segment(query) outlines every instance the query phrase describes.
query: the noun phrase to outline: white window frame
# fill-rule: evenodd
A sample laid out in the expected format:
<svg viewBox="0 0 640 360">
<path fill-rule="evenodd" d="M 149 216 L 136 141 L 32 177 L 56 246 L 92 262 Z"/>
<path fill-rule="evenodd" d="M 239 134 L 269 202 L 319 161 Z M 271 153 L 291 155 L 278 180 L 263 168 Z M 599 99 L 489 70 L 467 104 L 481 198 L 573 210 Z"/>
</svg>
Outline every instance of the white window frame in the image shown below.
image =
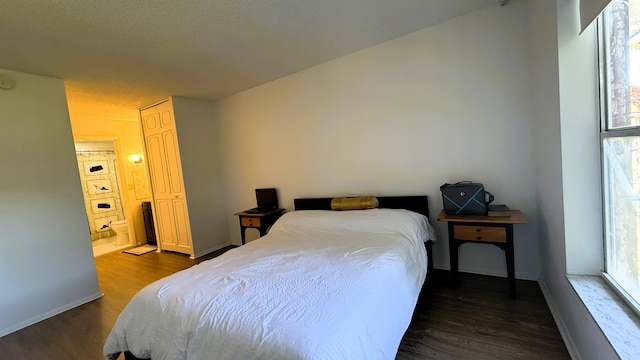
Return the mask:
<svg viewBox="0 0 640 360">
<path fill-rule="evenodd" d="M 598 71 L 598 75 L 600 83 L 599 89 L 600 109 L 600 133 L 599 142 L 601 157 L 602 202 L 603 230 L 603 257 L 604 268 L 602 276 L 605 281 L 627 304 L 639 317 L 640 315 L 640 303 L 629 294 L 612 276 L 607 273 L 607 260 L 610 249 L 607 248 L 607 239 L 606 230 L 608 225 L 606 220 L 607 214 L 606 204 L 607 182 L 605 174 L 605 156 L 604 141 L 608 138 L 617 138 L 637 136 L 640 137 L 640 125 L 609 129 L 609 120 L 611 116 L 608 86 L 610 85 L 609 80 L 609 46 L 606 22 L 606 10 L 597 18 L 598 38 L 598 60 L 599 66 Z"/>
</svg>

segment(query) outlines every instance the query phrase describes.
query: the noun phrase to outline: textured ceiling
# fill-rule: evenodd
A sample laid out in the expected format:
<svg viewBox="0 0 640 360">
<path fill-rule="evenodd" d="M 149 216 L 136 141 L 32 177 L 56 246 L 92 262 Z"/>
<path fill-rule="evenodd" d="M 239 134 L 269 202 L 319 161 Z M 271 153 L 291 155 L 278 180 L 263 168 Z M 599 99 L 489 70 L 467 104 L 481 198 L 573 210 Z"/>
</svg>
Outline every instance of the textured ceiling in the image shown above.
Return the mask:
<svg viewBox="0 0 640 360">
<path fill-rule="evenodd" d="M 136 109 L 173 95 L 207 99 L 214 99 L 250 88 L 284 76 L 490 5 L 499 6 L 500 0 L 181 0 L 98 0 L 0 0 L 0 68 L 56 77 L 64 79 L 70 106 L 98 109 Z"/>
</svg>

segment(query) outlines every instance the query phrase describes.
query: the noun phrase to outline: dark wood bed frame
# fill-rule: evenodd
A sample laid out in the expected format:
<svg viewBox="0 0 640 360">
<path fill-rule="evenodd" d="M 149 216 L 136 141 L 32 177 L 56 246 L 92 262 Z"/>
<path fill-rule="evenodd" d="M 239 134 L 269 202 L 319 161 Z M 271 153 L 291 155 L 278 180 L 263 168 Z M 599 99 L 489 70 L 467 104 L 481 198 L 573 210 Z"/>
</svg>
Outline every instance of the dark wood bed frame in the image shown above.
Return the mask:
<svg viewBox="0 0 640 360">
<path fill-rule="evenodd" d="M 428 196 L 378 196 L 379 208 L 402 209 L 410 210 L 424 215 L 429 219 L 428 202 Z M 331 210 L 331 202 L 332 198 L 296 198 L 294 201 L 294 210 Z M 428 287 L 430 275 L 433 271 L 432 252 L 432 240 L 427 240 L 425 244 L 428 259 L 427 280 L 423 286 L 423 290 Z M 149 359 L 140 359 L 128 352 L 124 352 L 125 360 L 151 360 Z"/>
</svg>

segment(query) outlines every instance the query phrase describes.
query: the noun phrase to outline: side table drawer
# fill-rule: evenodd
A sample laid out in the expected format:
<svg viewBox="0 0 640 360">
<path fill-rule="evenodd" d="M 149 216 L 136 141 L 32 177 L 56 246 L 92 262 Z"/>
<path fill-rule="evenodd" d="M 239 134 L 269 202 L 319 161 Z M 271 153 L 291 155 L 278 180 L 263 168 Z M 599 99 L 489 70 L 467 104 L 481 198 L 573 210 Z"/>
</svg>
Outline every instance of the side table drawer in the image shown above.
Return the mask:
<svg viewBox="0 0 640 360">
<path fill-rule="evenodd" d="M 241 225 L 245 227 L 260 227 L 261 222 L 259 217 L 242 217 L 241 220 Z"/>
<path fill-rule="evenodd" d="M 506 243 L 506 229 L 502 227 L 475 226 L 463 225 L 454 225 L 454 239 L 483 242 L 497 242 Z"/>
</svg>

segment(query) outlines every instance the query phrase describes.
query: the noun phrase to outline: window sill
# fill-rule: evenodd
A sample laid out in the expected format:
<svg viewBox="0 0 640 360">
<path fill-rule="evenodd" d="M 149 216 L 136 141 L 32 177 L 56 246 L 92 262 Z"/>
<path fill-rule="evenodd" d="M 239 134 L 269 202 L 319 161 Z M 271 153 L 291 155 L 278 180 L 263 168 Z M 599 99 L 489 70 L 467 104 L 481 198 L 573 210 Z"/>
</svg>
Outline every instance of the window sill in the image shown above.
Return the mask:
<svg viewBox="0 0 640 360">
<path fill-rule="evenodd" d="M 597 276 L 567 275 L 568 280 L 602 331 L 605 336 L 621 359 L 637 359 L 640 340 L 640 320 L 637 316 L 611 288 L 607 285 L 603 279 Z"/>
</svg>

